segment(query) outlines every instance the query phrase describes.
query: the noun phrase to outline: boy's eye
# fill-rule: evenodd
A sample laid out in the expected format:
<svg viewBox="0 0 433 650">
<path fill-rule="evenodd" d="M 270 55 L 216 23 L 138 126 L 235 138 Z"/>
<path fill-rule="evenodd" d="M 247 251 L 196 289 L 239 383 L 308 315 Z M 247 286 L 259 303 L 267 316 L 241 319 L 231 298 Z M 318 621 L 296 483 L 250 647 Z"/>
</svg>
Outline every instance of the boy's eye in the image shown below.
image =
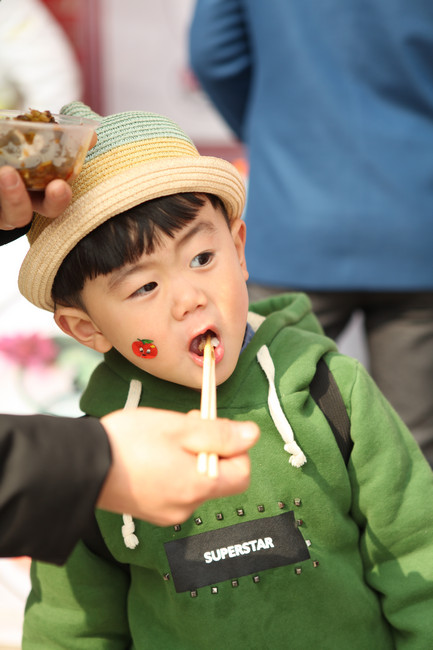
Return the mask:
<svg viewBox="0 0 433 650">
<path fill-rule="evenodd" d="M 195 268 L 207 265 L 211 260 L 213 258 L 213 254 L 210 252 L 202 252 L 193 258 L 191 262 L 191 267 Z"/>
<path fill-rule="evenodd" d="M 141 287 L 131 295 L 136 296 L 143 295 L 149 293 L 154 290 L 157 286 L 157 282 L 149 282 Z"/>
</svg>

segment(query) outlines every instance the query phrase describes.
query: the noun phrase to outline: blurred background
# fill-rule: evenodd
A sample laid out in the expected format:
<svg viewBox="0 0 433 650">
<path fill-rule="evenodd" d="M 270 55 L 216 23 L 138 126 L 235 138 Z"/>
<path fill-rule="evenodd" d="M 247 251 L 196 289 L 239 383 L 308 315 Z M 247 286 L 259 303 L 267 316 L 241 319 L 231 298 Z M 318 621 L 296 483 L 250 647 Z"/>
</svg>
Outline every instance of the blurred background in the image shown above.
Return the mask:
<svg viewBox="0 0 433 650">
<path fill-rule="evenodd" d="M 58 112 L 63 104 L 80 98 L 102 114 L 138 109 L 165 114 L 175 120 L 192 138 L 202 153 L 224 157 L 235 164 L 247 180 L 248 171 L 242 148 L 205 98 L 188 66 L 186 40 L 194 0 L 44 0 L 0 0 L 0 108 L 38 109 Z M 3 279 L 0 300 L 0 412 L 21 413 L 42 412 L 63 415 L 79 415 L 78 397 L 98 359 L 97 355 L 62 335 L 54 324 L 51 314 L 42 312 L 25 301 L 17 290 L 18 270 L 28 247 L 24 238 L 1 249 L 0 272 Z M 0 649 L 20 648 L 22 615 L 29 584 L 27 557 L 12 561 L 0 559 Z M 365 344 L 361 333 L 360 318 L 356 316 L 339 341 L 340 349 L 366 363 Z"/>
</svg>

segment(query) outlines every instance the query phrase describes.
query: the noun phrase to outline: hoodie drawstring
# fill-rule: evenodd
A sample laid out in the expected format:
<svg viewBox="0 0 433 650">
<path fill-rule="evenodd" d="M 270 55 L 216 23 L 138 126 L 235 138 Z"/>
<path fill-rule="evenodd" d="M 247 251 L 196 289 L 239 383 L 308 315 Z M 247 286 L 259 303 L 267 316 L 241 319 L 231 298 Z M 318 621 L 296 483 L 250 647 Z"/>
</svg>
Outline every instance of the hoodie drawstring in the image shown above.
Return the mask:
<svg viewBox="0 0 433 650">
<path fill-rule="evenodd" d="M 135 533 L 135 525 L 132 516 L 129 514 L 123 514 L 123 519 L 122 534 L 126 548 L 133 549 L 140 543 Z M 136 408 L 139 404 L 142 390 L 142 385 L 140 381 L 134 379 L 130 381 L 128 395 L 124 407 L 126 409 Z"/>
<path fill-rule="evenodd" d="M 275 386 L 275 368 L 269 350 L 264 344 L 259 350 L 257 354 L 257 359 L 267 378 L 269 387 L 268 398 L 268 405 L 271 417 L 285 444 L 283 449 L 290 454 L 289 462 L 293 466 L 298 468 L 306 463 L 306 457 L 295 440 L 293 430 L 282 409 Z"/>
</svg>

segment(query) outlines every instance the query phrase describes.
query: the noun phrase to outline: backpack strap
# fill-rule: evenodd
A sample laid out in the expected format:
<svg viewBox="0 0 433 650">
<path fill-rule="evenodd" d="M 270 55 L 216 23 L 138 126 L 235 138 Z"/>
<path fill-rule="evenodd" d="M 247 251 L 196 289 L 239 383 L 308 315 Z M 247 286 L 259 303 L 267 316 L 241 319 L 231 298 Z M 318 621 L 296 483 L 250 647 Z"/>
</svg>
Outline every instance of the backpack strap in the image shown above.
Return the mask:
<svg viewBox="0 0 433 650">
<path fill-rule="evenodd" d="M 318 362 L 316 372 L 310 384 L 310 393 L 313 398 L 325 416 L 335 437 L 337 443 L 344 460 L 347 465 L 353 445 L 353 442 L 350 435 L 350 429 L 351 423 L 339 389 L 332 373 L 322 358 Z"/>
</svg>

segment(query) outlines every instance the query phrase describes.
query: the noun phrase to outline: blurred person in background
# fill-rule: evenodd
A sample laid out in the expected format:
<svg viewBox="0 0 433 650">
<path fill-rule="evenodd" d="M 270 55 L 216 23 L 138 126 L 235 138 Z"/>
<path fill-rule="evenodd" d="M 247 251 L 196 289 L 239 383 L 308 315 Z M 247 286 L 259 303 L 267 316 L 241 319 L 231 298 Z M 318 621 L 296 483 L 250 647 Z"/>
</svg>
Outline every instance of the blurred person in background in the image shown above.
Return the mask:
<svg viewBox="0 0 433 650">
<path fill-rule="evenodd" d="M 327 335 L 337 337 L 357 310 L 363 312 L 372 376 L 411 430 L 431 465 L 433 461 L 433 222 L 432 217 L 433 201 L 433 5 L 430 0 L 408 3 L 404 0 L 361 1 L 329 0 L 326 4 L 312 0 L 266 3 L 261 0 L 197 0 L 190 33 L 190 63 L 202 87 L 238 138 L 247 145 L 250 167 L 248 200 L 245 214 L 249 240 L 247 256 L 251 301 L 291 289 L 307 292 Z"/>
<path fill-rule="evenodd" d="M 0 5 L 0 109 L 13 109 L 26 110 L 30 108 L 58 112 L 63 105 L 73 100 L 80 99 L 82 91 L 82 81 L 81 72 L 71 44 L 60 25 L 40 0 L 1 0 Z"/>
</svg>

